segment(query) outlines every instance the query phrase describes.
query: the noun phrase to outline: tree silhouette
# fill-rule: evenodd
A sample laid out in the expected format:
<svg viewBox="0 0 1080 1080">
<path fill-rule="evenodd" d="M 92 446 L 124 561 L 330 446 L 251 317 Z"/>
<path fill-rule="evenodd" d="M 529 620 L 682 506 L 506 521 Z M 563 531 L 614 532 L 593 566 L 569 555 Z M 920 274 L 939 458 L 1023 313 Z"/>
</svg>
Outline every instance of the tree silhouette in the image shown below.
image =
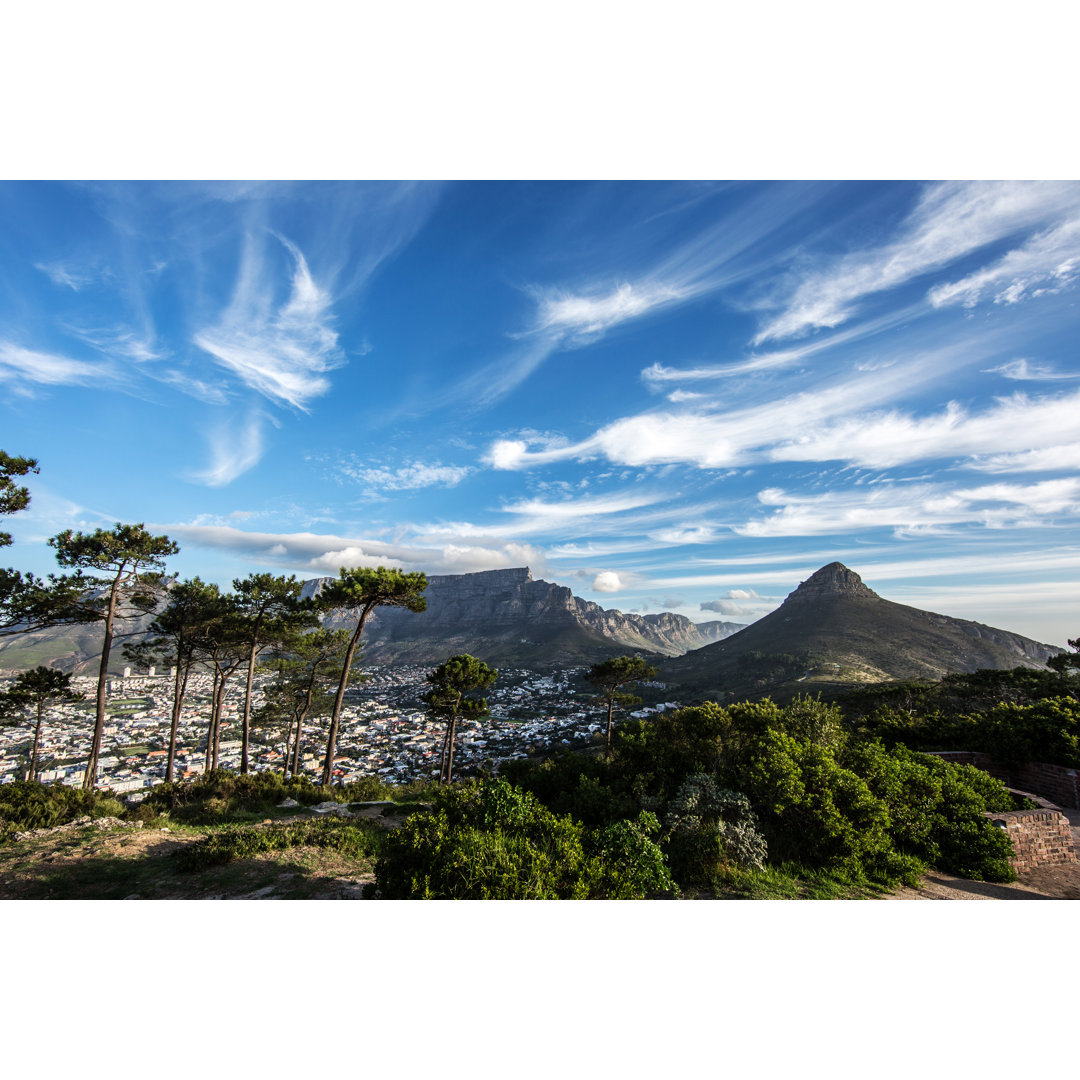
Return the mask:
<svg viewBox="0 0 1080 1080">
<path fill-rule="evenodd" d="M 242 744 L 240 773 L 247 774 L 249 770 L 249 739 L 253 680 L 258 655 L 276 643 L 283 641 L 302 630 L 316 625 L 318 621 L 312 602 L 300 598 L 302 585 L 293 575 L 276 577 L 268 573 L 252 573 L 246 578 L 233 580 L 236 611 L 241 632 L 248 646 L 246 682 L 241 732 Z"/>
<path fill-rule="evenodd" d="M 206 632 L 207 625 L 217 612 L 220 597 L 217 585 L 204 583 L 197 577 L 174 584 L 169 588 L 167 606 L 153 619 L 148 632 L 154 636 L 124 647 L 123 652 L 126 658 L 143 667 L 156 662 L 171 663 L 174 669 L 173 699 L 165 777 L 166 783 L 174 780 L 178 727 L 190 675 L 196 663 L 200 641 Z"/>
<path fill-rule="evenodd" d="M 103 626 L 102 651 L 98 678 L 95 725 L 83 788 L 94 790 L 106 710 L 106 694 L 109 658 L 117 623 L 149 613 L 160 600 L 166 558 L 179 552 L 179 547 L 166 536 L 153 536 L 141 524 L 131 525 L 118 523 L 113 530 L 100 529 L 88 534 L 66 530 L 47 541 L 55 549 L 58 563 L 62 566 L 76 569 L 75 581 L 83 592 L 59 618 L 68 622 L 100 622 Z M 84 576 L 83 570 L 97 571 L 99 576 Z"/>
<path fill-rule="evenodd" d="M 331 784 L 343 700 L 365 624 L 374 609 L 379 606 L 402 607 L 413 612 L 426 611 L 426 602 L 423 593 L 427 586 L 427 577 L 422 573 L 409 573 L 381 566 L 374 568 L 341 568 L 339 578 L 325 587 L 316 598 L 318 610 L 346 614 L 354 621 L 331 714 L 322 780 L 323 785 Z"/>
<path fill-rule="evenodd" d="M 422 696 L 433 715 L 447 720 L 447 727 L 442 746 L 440 781 L 449 785 L 452 775 L 457 718 L 476 719 L 489 713 L 485 698 L 471 696 L 474 692 L 485 689 L 495 682 L 498 672 L 471 655 L 461 654 L 450 658 L 426 676 L 433 688 Z"/>
<path fill-rule="evenodd" d="M 25 780 L 35 780 L 44 710 L 49 703 L 66 703 L 83 700 L 84 695 L 71 689 L 71 674 L 43 666 L 38 666 L 17 676 L 12 686 L 0 694 L 0 709 L 6 714 L 12 711 L 32 710 L 37 715 L 28 771 Z"/>
<path fill-rule="evenodd" d="M 38 473 L 38 463 L 36 459 L 10 456 L 0 449 L 0 515 L 7 515 L 23 510 L 30 504 L 29 488 L 17 486 L 13 478 L 24 476 L 31 472 Z M 0 547 L 12 545 L 12 538 L 9 533 L 0 532 Z"/>
<path fill-rule="evenodd" d="M 592 666 L 584 678 L 598 688 L 607 705 L 606 740 L 606 754 L 610 757 L 613 713 L 616 704 L 625 707 L 640 704 L 641 698 L 620 691 L 623 686 L 653 678 L 659 670 L 651 666 L 641 657 L 623 656 L 609 659 Z"/>
</svg>

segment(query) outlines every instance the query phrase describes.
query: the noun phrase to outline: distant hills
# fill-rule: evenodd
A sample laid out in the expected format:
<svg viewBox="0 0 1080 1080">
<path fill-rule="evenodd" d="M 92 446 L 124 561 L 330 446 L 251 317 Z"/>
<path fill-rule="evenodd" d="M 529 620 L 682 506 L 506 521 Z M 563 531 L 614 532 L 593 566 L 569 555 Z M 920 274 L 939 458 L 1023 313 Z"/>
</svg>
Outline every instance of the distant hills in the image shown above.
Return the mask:
<svg viewBox="0 0 1080 1080">
<path fill-rule="evenodd" d="M 696 624 L 684 616 L 669 612 L 645 615 L 610 610 L 575 596 L 569 588 L 533 578 L 528 567 L 428 577 L 427 610 L 420 614 L 392 608 L 375 609 L 365 632 L 364 656 L 370 663 L 437 663 L 456 653 L 468 652 L 490 664 L 590 664 L 622 652 L 645 652 L 672 657 L 720 640 L 742 629 L 742 624 L 714 621 Z M 315 595 L 333 578 L 318 578 L 305 583 L 304 595 Z"/>
<path fill-rule="evenodd" d="M 493 665 L 589 664 L 624 652 L 645 652 L 662 657 L 676 656 L 721 639 L 743 628 L 741 624 L 717 621 L 696 624 L 684 616 L 670 612 L 642 615 L 607 609 L 573 595 L 569 588 L 533 578 L 528 567 L 455 575 L 430 576 L 426 592 L 427 610 L 419 614 L 391 608 L 375 609 L 364 634 L 364 657 L 367 662 L 436 664 L 456 653 L 468 652 Z M 0 639 L 0 669 L 21 669 L 41 664 L 81 673 L 95 672 L 99 663 L 101 632 L 100 626 L 66 626 Z M 110 669 L 120 673 L 126 665 L 118 641 L 110 658 Z M 304 596 L 316 595 L 331 578 L 314 578 L 305 583 Z M 151 619 L 145 617 L 124 640 L 137 640 Z"/>
<path fill-rule="evenodd" d="M 392 608 L 376 609 L 364 633 L 364 660 L 374 664 L 403 663 L 436 664 L 456 653 L 469 652 L 495 667 L 589 664 L 622 653 L 648 653 L 677 698 L 727 701 L 771 695 L 781 701 L 799 692 L 835 691 L 863 684 L 906 679 L 936 679 L 948 673 L 1023 665 L 1041 668 L 1060 648 L 978 623 L 924 611 L 885 600 L 869 589 L 855 572 L 836 561 L 820 569 L 788 596 L 780 608 L 749 626 L 717 621 L 698 623 L 672 612 L 643 615 L 608 609 L 574 595 L 569 588 L 533 578 L 528 567 L 429 577 L 426 612 L 414 613 Z M 100 627 L 74 625 L 0 639 L 0 669 L 18 669 L 44 664 L 81 673 L 95 672 L 100 652 Z M 315 596 L 332 577 L 306 581 L 303 594 Z M 117 642 L 110 667 L 120 672 L 126 664 Z"/>
<path fill-rule="evenodd" d="M 727 701 L 770 694 L 781 701 L 797 693 L 837 690 L 868 683 L 908 679 L 936 679 L 948 673 L 971 672 L 982 668 L 1045 667 L 1045 660 L 1062 650 L 1007 631 L 906 606 L 883 599 L 865 585 L 858 574 L 836 561 L 821 568 L 789 595 L 780 608 L 733 635 L 663 664 L 662 676 L 682 697 Z"/>
</svg>

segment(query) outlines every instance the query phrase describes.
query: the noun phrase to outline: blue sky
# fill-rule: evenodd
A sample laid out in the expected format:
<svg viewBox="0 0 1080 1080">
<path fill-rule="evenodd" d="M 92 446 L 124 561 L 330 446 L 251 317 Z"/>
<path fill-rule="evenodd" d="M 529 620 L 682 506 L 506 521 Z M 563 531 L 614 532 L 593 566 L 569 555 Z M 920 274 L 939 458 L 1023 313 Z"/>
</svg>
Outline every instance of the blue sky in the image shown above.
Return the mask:
<svg viewBox="0 0 1080 1080">
<path fill-rule="evenodd" d="M 607 607 L 748 622 L 768 612 L 817 567 L 839 558 L 884 597 L 1061 643 L 1080 632 L 1080 359 L 1077 354 L 1080 269 L 1080 183 L 840 183 L 74 183 L 0 182 L 0 449 L 40 459 L 30 510 L 4 524 L 16 537 L 7 561 L 39 573 L 56 569 L 44 540 L 60 530 L 140 520 L 181 543 L 173 569 L 224 583 L 258 568 L 313 577 L 349 565 L 389 564 L 439 575 L 521 565 Z"/>
</svg>

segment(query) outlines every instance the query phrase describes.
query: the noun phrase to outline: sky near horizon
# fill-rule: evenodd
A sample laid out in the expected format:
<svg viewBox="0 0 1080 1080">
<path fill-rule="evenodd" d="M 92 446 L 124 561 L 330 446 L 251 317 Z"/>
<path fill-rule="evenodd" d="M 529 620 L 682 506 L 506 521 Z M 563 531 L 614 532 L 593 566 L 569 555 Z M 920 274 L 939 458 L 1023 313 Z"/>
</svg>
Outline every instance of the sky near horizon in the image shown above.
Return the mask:
<svg viewBox="0 0 1080 1080">
<path fill-rule="evenodd" d="M 606 607 L 748 623 L 768 612 L 819 566 L 840 559 L 885 598 L 1061 643 L 1080 634 L 1080 289 L 1080 184 L 1061 182 L 828 183 L 492 182 L 458 183 L 0 183 L 0 450 L 40 459 L 30 509 L 3 522 L 16 539 L 5 562 L 38 573 L 56 570 L 47 536 L 139 520 L 181 544 L 171 570 L 223 583 L 261 569 L 310 577 L 378 563 L 440 575 L 523 565 Z"/>
</svg>

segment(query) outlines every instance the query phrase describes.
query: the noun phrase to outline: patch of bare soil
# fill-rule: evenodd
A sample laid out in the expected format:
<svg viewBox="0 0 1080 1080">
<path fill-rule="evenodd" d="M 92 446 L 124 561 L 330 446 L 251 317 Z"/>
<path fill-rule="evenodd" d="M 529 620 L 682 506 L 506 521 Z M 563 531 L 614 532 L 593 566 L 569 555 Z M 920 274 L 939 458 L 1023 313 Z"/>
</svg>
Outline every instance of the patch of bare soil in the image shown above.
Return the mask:
<svg viewBox="0 0 1080 1080">
<path fill-rule="evenodd" d="M 174 832 L 167 829 L 142 829 L 118 822 L 118 827 L 98 829 L 86 825 L 60 829 L 0 846 L 0 899 L 361 899 L 364 884 L 375 879 L 370 865 L 325 849 L 298 847 L 283 852 L 267 853 L 198 872 L 183 871 L 172 856 L 177 850 L 202 838 L 197 831 Z"/>
</svg>

